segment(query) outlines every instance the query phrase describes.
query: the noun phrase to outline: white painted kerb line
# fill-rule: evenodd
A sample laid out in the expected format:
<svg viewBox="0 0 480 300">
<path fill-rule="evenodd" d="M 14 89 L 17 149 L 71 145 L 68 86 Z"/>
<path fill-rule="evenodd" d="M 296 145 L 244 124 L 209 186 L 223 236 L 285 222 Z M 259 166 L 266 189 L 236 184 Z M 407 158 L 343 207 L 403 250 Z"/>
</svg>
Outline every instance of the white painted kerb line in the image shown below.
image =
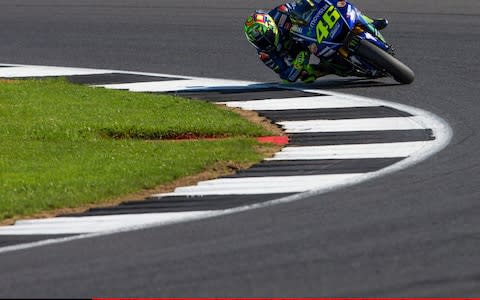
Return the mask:
<svg viewBox="0 0 480 300">
<path fill-rule="evenodd" d="M 118 84 L 98 85 L 98 87 L 103 87 L 109 89 L 117 89 L 128 90 L 132 92 L 156 92 L 183 91 L 203 89 L 211 87 L 220 88 L 237 88 L 255 84 L 254 82 L 238 81 L 214 79 L 193 78 L 188 80 L 180 80 L 160 81 L 150 82 L 130 83 Z"/>
<path fill-rule="evenodd" d="M 210 211 L 194 212 L 161 213 L 143 214 L 121 215 L 82 217 L 63 217 L 47 219 L 30 220 L 20 221 L 16 222 L 15 226 L 5 227 L 0 227 L 0 235 L 54 235 L 79 234 L 105 232 L 127 228 L 134 226 L 147 226 L 151 224 L 169 224 L 189 218 L 197 217 L 207 215 L 211 213 Z"/>
<path fill-rule="evenodd" d="M 335 174 L 331 175 L 316 175 L 294 176 L 255 177 L 248 178 L 227 178 L 201 182 L 194 186 L 181 187 L 177 189 L 172 193 L 153 195 L 157 197 L 174 196 L 188 196 L 211 195 L 245 195 L 291 193 L 300 192 L 304 192 L 312 189 L 332 187 L 342 182 L 357 178 L 364 174 Z"/>
<path fill-rule="evenodd" d="M 272 158 L 266 159 L 267 160 L 293 160 L 346 159 L 388 158 L 405 158 L 427 150 L 434 145 L 435 142 L 431 141 L 423 141 L 419 142 L 384 143 L 374 144 L 341 145 L 321 146 L 291 147 L 284 148 Z"/>
<path fill-rule="evenodd" d="M 424 129 L 420 122 L 415 119 L 418 117 L 393 117 L 389 118 L 373 118 L 338 120 L 320 120 L 298 121 L 286 121 L 277 123 L 284 128 L 287 133 L 305 133 L 328 132 L 343 132 L 366 131 L 406 130 Z"/>
<path fill-rule="evenodd" d="M 97 70 L 78 68 L 51 67 L 24 66 L 20 67 L 16 67 L 0 68 L 0 77 L 12 78 L 33 77 L 63 76 L 84 75 L 104 74 L 110 72 L 107 70 Z"/>
<path fill-rule="evenodd" d="M 342 108 L 367 107 L 378 106 L 378 104 L 372 101 L 354 101 L 345 97 L 333 96 L 318 96 L 314 97 L 301 97 L 297 98 L 275 99 L 262 100 L 242 101 L 220 102 L 222 104 L 232 107 L 241 108 L 247 110 L 267 111 L 268 110 L 285 110 L 294 109 L 298 110 L 303 109 L 319 109 Z"/>
</svg>

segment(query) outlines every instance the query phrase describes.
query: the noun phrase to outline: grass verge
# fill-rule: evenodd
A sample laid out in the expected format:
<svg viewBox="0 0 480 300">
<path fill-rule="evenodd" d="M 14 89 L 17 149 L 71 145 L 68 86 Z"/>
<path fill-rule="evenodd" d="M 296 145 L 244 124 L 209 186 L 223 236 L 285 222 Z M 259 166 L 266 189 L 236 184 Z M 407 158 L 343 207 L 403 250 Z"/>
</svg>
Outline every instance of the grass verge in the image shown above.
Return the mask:
<svg viewBox="0 0 480 300">
<path fill-rule="evenodd" d="M 48 80 L 0 81 L 0 222 L 52 210 L 79 207 L 104 203 L 121 196 L 157 187 L 203 171 L 214 165 L 247 166 L 261 160 L 265 155 L 258 150 L 259 145 L 253 137 L 272 134 L 261 126 L 248 122 L 237 114 L 212 104 L 165 95 L 142 94 L 85 87 L 71 84 L 62 79 Z M 214 140 L 191 139 L 187 140 L 166 140 L 186 137 L 222 137 Z"/>
</svg>

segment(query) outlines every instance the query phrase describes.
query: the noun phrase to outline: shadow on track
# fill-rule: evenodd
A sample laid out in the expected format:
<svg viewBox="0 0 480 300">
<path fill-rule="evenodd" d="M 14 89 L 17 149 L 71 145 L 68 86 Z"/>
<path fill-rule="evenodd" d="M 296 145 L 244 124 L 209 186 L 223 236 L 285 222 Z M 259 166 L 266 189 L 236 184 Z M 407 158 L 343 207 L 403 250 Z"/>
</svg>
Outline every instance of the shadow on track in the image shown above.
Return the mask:
<svg viewBox="0 0 480 300">
<path fill-rule="evenodd" d="M 223 98 L 228 95 L 234 94 L 238 95 L 243 94 L 253 98 L 248 100 L 256 100 L 252 94 L 263 93 L 268 93 L 269 96 L 275 97 L 278 92 L 284 92 L 289 89 L 291 93 L 297 89 L 312 90 L 331 90 L 361 88 L 383 87 L 396 86 L 401 86 L 402 84 L 394 82 L 389 82 L 384 79 L 370 79 L 347 77 L 349 78 L 321 79 L 313 83 L 306 84 L 304 83 L 290 83 L 272 82 L 248 84 L 243 86 L 235 86 L 237 85 L 227 86 L 224 85 L 220 86 L 199 87 L 179 92 L 175 91 L 169 93 L 171 93 L 192 98 L 196 98 L 193 96 L 202 96 L 201 99 L 210 100 L 223 100 L 217 98 Z M 312 95 L 311 93 L 302 92 L 303 96 Z M 288 95 L 291 97 L 295 97 L 295 95 Z M 214 97 L 215 99 L 209 98 L 210 97 Z"/>
<path fill-rule="evenodd" d="M 370 79 L 347 77 L 349 78 L 336 78 L 320 79 L 310 84 L 299 83 L 293 84 L 282 84 L 282 86 L 289 87 L 301 88 L 306 89 L 319 89 L 321 90 L 338 89 L 367 88 L 378 87 L 399 86 L 403 84 L 392 82 L 388 82 L 388 79 Z"/>
</svg>

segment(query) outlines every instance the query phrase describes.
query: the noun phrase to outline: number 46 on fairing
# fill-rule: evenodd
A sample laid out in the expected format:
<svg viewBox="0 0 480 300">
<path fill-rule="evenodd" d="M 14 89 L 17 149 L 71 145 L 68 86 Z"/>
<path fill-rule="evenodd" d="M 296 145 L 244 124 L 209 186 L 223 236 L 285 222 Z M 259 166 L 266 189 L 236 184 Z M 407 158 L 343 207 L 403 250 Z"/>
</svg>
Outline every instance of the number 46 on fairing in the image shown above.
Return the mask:
<svg viewBox="0 0 480 300">
<path fill-rule="evenodd" d="M 316 28 L 317 38 L 318 43 L 322 43 L 323 40 L 329 36 L 330 32 L 341 17 L 341 16 L 332 4 L 323 15 L 321 20 L 318 23 Z"/>
</svg>

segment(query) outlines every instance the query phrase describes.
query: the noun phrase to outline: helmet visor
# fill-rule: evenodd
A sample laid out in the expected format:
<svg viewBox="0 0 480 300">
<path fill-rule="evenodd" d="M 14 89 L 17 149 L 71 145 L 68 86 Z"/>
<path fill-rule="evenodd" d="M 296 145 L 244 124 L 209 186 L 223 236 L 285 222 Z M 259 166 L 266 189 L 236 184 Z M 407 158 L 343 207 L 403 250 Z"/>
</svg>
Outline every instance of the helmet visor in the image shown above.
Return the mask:
<svg viewBox="0 0 480 300">
<path fill-rule="evenodd" d="M 260 35 L 255 39 L 254 43 L 259 49 L 267 51 L 271 51 L 271 50 L 275 49 L 276 45 L 275 44 L 275 35 L 272 30 L 268 30 L 265 34 Z"/>
</svg>

